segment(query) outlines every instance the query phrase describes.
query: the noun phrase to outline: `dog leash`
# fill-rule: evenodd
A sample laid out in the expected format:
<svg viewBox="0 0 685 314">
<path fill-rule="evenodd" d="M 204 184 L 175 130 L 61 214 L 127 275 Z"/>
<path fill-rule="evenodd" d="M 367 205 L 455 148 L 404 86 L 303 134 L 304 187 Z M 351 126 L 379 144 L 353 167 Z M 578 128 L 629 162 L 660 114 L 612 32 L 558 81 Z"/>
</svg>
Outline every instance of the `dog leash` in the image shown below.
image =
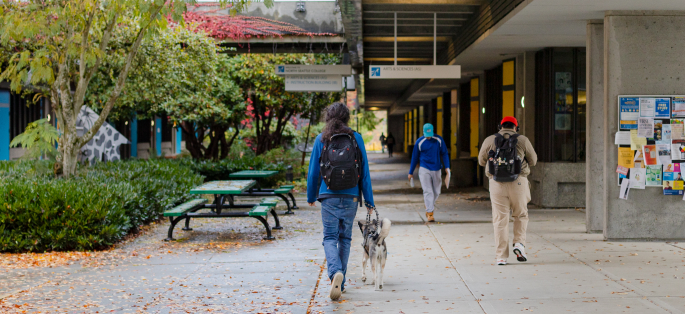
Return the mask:
<svg viewBox="0 0 685 314">
<path fill-rule="evenodd" d="M 379 218 L 378 212 L 375 206 L 374 206 L 370 208 L 375 212 L 376 216 L 376 219 L 374 223 L 375 228 L 374 229 L 374 233 L 372 234 L 367 233 L 363 234 L 364 238 L 362 245 L 363 249 L 365 250 L 367 254 L 369 253 L 367 250 L 366 246 L 368 241 L 369 236 L 373 237 L 375 238 L 379 236 L 378 231 L 377 233 L 378 228 Z M 368 226 L 371 222 L 371 211 L 367 211 L 366 223 Z"/>
</svg>

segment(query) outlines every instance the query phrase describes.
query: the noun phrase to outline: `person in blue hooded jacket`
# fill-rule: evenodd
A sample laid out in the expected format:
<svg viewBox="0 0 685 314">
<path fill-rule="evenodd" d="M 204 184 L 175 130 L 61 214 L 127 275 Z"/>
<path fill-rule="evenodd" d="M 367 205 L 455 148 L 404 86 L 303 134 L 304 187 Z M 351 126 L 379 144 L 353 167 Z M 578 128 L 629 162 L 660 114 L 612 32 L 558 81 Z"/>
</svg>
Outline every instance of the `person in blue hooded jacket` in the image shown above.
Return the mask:
<svg viewBox="0 0 685 314">
<path fill-rule="evenodd" d="M 329 295 L 332 300 L 338 300 L 344 290 L 345 276 L 349 257 L 354 219 L 356 215 L 359 198 L 363 196 L 364 202 L 369 212 L 373 210 L 374 204 L 368 161 L 362 136 L 348 127 L 350 116 L 349 108 L 337 101 L 325 109 L 325 126 L 321 134 L 317 136 L 311 155 L 307 183 L 307 201 L 310 206 L 314 206 L 317 199 L 321 204 L 321 211 L 323 227 L 323 244 L 327 262 L 328 274 L 331 281 L 331 287 Z M 324 139 L 330 139 L 334 134 L 353 134 L 360 149 L 362 157 L 362 162 L 358 186 L 343 190 L 330 190 L 320 175 L 320 159 L 324 146 Z"/>
<path fill-rule="evenodd" d="M 446 145 L 442 137 L 433 133 L 433 125 L 427 122 L 423 127 L 424 136 L 420 137 L 416 142 L 413 149 L 411 163 L 408 177 L 410 181 L 413 177 L 413 173 L 417 163 L 420 165 L 419 172 L 419 178 L 423 191 L 427 221 L 431 222 L 435 221 L 433 214 L 436 202 L 440 194 L 442 185 L 441 174 L 443 163 L 449 178 L 450 170 L 450 160 Z"/>
</svg>

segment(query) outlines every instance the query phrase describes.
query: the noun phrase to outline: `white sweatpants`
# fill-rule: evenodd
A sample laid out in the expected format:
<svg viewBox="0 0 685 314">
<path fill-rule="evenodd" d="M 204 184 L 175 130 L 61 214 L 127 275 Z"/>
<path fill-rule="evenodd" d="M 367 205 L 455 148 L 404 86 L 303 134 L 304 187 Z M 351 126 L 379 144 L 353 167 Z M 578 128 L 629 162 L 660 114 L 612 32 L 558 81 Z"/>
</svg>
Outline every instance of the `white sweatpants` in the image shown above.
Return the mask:
<svg viewBox="0 0 685 314">
<path fill-rule="evenodd" d="M 440 170 L 432 171 L 422 167 L 419 167 L 419 178 L 423 191 L 425 206 L 427 212 L 433 212 L 435 208 L 435 204 L 440 194 L 442 183 Z"/>
</svg>

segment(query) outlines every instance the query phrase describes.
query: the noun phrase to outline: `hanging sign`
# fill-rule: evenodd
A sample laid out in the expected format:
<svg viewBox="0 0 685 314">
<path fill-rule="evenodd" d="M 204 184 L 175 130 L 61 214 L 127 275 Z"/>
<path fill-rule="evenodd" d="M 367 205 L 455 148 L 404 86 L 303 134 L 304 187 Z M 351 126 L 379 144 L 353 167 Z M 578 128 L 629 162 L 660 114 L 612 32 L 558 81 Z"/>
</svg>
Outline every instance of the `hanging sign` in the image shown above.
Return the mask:
<svg viewBox="0 0 685 314">
<path fill-rule="evenodd" d="M 342 89 L 342 76 L 333 74 L 334 75 L 285 75 L 285 90 L 293 92 L 340 92 Z"/>
<path fill-rule="evenodd" d="M 389 65 L 385 66 L 369 66 L 370 75 L 368 76 L 372 79 L 461 79 L 461 67 L 458 65 L 445 65 L 423 66 L 398 66 Z"/>
<path fill-rule="evenodd" d="M 304 74 L 319 75 L 330 75 L 351 76 L 351 65 L 313 65 L 291 64 L 285 65 L 276 65 L 276 75 L 300 75 Z"/>
</svg>

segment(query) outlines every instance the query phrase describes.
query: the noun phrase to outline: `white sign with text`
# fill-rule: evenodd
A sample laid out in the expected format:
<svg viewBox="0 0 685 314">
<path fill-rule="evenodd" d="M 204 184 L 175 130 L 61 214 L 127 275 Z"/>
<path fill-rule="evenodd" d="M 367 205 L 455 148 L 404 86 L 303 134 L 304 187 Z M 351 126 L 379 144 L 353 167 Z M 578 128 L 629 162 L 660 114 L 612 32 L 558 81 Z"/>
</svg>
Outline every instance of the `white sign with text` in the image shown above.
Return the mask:
<svg viewBox="0 0 685 314">
<path fill-rule="evenodd" d="M 461 67 L 458 65 L 446 65 L 424 66 L 404 66 L 383 65 L 379 66 L 369 66 L 369 77 L 372 79 L 461 79 Z"/>
<path fill-rule="evenodd" d="M 333 74 L 335 75 L 285 75 L 285 90 L 292 92 L 340 92 L 342 89 L 342 76 Z"/>
</svg>

